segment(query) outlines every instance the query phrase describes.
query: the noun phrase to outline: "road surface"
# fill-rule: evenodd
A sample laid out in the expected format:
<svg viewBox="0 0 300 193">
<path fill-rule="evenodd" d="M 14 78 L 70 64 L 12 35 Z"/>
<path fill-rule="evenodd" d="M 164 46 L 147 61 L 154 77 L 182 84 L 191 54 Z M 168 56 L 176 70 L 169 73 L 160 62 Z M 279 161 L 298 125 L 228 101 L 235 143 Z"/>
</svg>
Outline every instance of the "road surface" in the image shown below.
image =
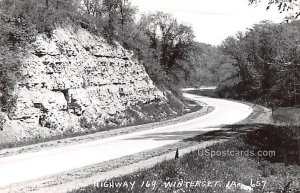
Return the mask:
<svg viewBox="0 0 300 193">
<path fill-rule="evenodd" d="M 86 143 L 59 147 L 47 150 L 43 150 L 38 152 L 26 153 L 0 158 L 0 189 L 9 185 L 59 173 L 65 171 L 86 166 L 137 153 L 177 142 L 185 138 L 201 134 L 213 130 L 219 129 L 222 124 L 232 124 L 240 121 L 248 117 L 253 112 L 251 107 L 241 103 L 224 100 L 197 96 L 189 94 L 185 94 L 186 97 L 192 99 L 200 101 L 210 106 L 214 106 L 215 110 L 205 115 L 192 120 L 149 130 L 132 133 L 124 135 L 107 138 Z"/>
</svg>

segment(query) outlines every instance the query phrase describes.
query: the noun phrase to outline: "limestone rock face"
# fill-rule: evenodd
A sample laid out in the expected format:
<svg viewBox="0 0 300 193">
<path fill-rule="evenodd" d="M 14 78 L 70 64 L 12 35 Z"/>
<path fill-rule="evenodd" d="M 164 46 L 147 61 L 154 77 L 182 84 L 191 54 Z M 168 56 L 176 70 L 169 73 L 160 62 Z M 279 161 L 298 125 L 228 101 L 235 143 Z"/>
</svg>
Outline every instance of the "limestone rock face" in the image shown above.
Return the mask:
<svg viewBox="0 0 300 193">
<path fill-rule="evenodd" d="M 164 103 L 166 100 L 162 92 L 157 89 L 147 74 L 143 66 L 133 59 L 130 53 L 117 43 L 113 46 L 107 44 L 103 38 L 96 36 L 83 29 L 75 29 L 71 28 L 59 28 L 53 31 L 53 37 L 49 38 L 42 34 L 38 36 L 27 56 L 22 63 L 22 73 L 23 79 L 19 81 L 15 90 L 16 100 L 15 109 L 8 115 L 9 119 L 23 125 L 34 128 L 41 127 L 45 127 L 55 130 L 66 130 L 70 128 L 75 128 L 80 129 L 80 123 L 82 119 L 89 121 L 96 121 L 104 125 L 109 123 L 109 117 L 115 117 L 123 114 L 127 108 L 138 103 L 148 103 L 155 102 Z"/>
</svg>

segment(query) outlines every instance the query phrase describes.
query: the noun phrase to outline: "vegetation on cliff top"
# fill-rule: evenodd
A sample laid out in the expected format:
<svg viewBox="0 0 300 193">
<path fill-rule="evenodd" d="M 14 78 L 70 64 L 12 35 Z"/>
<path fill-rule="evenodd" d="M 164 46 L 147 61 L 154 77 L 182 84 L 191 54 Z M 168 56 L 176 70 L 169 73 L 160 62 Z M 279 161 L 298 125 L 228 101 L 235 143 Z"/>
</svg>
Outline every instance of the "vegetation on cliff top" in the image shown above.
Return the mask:
<svg viewBox="0 0 300 193">
<path fill-rule="evenodd" d="M 126 48 L 133 51 L 135 56 L 145 67 L 147 72 L 155 83 L 162 88 L 166 88 L 181 97 L 180 86 L 190 84 L 194 84 L 199 81 L 204 84 L 217 84 L 220 69 L 222 57 L 218 57 L 219 53 L 216 47 L 195 42 L 192 27 L 179 22 L 169 14 L 159 12 L 141 15 L 137 20 L 137 8 L 131 5 L 130 1 L 126 0 L 44 0 L 2 0 L 0 3 L 0 45 L 1 49 L 0 58 L 0 63 L 1 71 L 0 75 L 1 89 L 3 93 L 2 102 L 3 107 L 11 103 L 11 94 L 14 85 L 17 80 L 16 75 L 20 66 L 19 55 L 25 53 L 24 48 L 29 43 L 35 40 L 35 36 L 39 33 L 44 33 L 51 37 L 53 30 L 59 25 L 71 25 L 84 28 L 95 34 L 106 38 L 108 42 L 112 44 L 116 41 L 120 43 Z M 220 64 L 215 66 L 215 63 Z"/>
</svg>

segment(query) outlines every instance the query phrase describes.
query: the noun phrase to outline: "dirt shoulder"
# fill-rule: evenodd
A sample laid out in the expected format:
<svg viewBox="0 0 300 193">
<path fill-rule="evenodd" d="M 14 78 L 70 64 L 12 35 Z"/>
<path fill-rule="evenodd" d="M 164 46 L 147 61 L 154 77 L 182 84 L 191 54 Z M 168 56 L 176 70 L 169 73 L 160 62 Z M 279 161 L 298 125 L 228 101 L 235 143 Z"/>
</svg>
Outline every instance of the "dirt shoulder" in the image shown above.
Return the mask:
<svg viewBox="0 0 300 193">
<path fill-rule="evenodd" d="M 272 117 L 272 110 L 268 108 L 264 107 L 260 105 L 255 104 L 246 102 L 236 101 L 247 105 L 248 105 L 253 109 L 253 113 L 246 119 L 236 124 L 249 124 L 253 123 L 264 124 L 272 124 L 274 121 Z"/>
</svg>

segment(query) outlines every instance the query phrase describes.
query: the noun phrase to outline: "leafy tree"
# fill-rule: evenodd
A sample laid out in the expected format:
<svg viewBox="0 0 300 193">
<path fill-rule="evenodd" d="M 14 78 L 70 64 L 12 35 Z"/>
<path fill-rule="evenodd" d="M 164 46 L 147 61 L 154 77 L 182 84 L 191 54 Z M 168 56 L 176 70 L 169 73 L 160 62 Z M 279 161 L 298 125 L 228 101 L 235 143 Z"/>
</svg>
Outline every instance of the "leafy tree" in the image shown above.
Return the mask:
<svg viewBox="0 0 300 193">
<path fill-rule="evenodd" d="M 166 73 L 173 77 L 173 81 L 178 82 L 181 78 L 185 79 L 189 76 L 190 70 L 188 62 L 188 54 L 191 49 L 192 44 L 194 36 L 191 27 L 183 24 L 179 24 L 176 19 L 171 16 L 170 14 L 166 14 L 161 12 L 157 12 L 146 16 L 144 15 L 141 20 L 145 29 L 145 34 L 147 34 L 149 38 L 150 42 L 150 48 L 155 50 L 154 56 L 158 59 L 163 69 L 165 69 Z"/>
<path fill-rule="evenodd" d="M 190 81 L 194 83 L 194 84 L 207 85 L 217 85 L 222 79 L 226 78 L 228 72 L 232 71 L 232 66 L 227 64 L 225 56 L 221 53 L 221 52 L 219 47 L 213 46 L 207 44 L 195 42 L 193 45 L 193 49 L 189 53 L 189 62 L 191 67 L 193 67 L 192 72 L 190 76 Z"/>
<path fill-rule="evenodd" d="M 236 67 L 236 76 L 232 76 L 231 81 L 235 81 L 231 86 L 232 96 L 252 100 L 269 105 L 291 106 L 298 105 L 300 99 L 298 82 L 300 82 L 299 73 L 299 58 L 298 60 L 300 39 L 299 32 L 299 22 L 294 22 L 290 24 L 275 24 L 267 21 L 255 25 L 244 34 L 240 33 L 235 37 L 230 37 L 223 42 L 222 49 L 223 53 L 230 57 L 232 65 Z M 225 92 L 225 86 L 231 84 L 229 79 L 227 82 L 221 83 L 219 89 L 220 93 Z"/>
</svg>

